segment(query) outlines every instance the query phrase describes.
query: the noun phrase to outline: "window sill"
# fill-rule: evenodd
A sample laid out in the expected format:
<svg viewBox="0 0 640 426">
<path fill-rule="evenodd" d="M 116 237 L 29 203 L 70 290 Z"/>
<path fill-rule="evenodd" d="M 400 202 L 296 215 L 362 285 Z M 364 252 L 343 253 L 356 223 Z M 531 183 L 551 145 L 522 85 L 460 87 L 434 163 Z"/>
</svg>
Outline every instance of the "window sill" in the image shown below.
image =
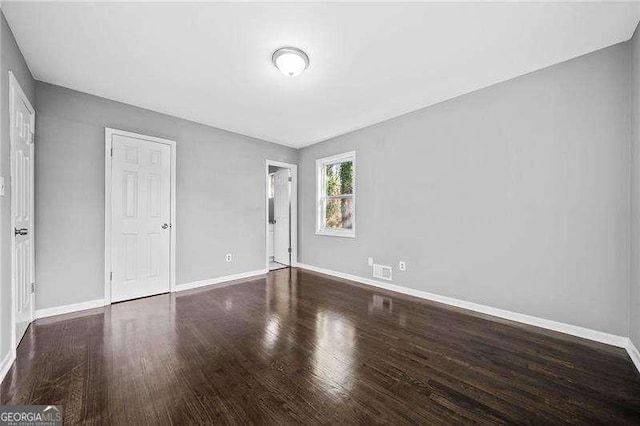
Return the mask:
<svg viewBox="0 0 640 426">
<path fill-rule="evenodd" d="M 342 231 L 332 230 L 322 229 L 320 230 L 316 230 L 315 234 L 321 236 L 329 236 L 336 237 L 351 238 L 355 239 L 355 230 L 347 231 Z"/>
</svg>

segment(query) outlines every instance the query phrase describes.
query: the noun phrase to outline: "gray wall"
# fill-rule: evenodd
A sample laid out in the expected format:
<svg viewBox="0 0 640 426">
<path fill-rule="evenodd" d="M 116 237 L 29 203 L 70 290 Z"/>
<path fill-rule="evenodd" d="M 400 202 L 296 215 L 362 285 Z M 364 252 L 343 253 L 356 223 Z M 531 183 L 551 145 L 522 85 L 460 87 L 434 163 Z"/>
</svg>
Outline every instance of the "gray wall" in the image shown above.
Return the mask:
<svg viewBox="0 0 640 426">
<path fill-rule="evenodd" d="M 636 347 L 640 347 L 640 32 L 637 28 L 630 42 L 631 56 L 631 94 L 632 98 L 631 119 L 631 135 L 632 139 L 631 148 L 631 170 L 631 234 L 632 238 L 631 251 L 631 274 L 630 297 L 630 331 L 629 336 Z"/>
<path fill-rule="evenodd" d="M 5 196 L 0 198 L 0 352 L 0 361 L 9 352 L 11 344 L 11 306 L 10 302 L 11 282 L 11 235 L 10 206 L 10 186 L 9 182 L 10 174 L 9 105 L 9 92 L 8 71 L 12 71 L 31 103 L 35 106 L 35 82 L 18 47 L 4 15 L 0 12 L 0 134 L 0 173 L 5 179 Z"/>
<path fill-rule="evenodd" d="M 179 284 L 265 268 L 265 159 L 298 163 L 296 150 L 48 84 L 38 82 L 36 86 L 37 97 L 36 160 L 36 212 L 37 309 L 99 299 L 103 297 L 104 243 L 104 127 L 109 127 L 177 140 L 177 280 Z M 227 263 L 224 258 L 226 253 L 233 253 L 233 262 Z"/>
<path fill-rule="evenodd" d="M 629 44 L 621 44 L 300 150 L 300 209 L 299 232 L 300 262 L 365 277 L 373 276 L 366 256 L 394 267 L 394 284 L 625 336 L 628 332 L 630 213 L 629 150 L 630 60 Z M 355 239 L 315 235 L 315 159 L 351 150 L 357 151 L 357 235 Z M 398 260 L 407 260 L 407 272 L 397 271 Z"/>
</svg>

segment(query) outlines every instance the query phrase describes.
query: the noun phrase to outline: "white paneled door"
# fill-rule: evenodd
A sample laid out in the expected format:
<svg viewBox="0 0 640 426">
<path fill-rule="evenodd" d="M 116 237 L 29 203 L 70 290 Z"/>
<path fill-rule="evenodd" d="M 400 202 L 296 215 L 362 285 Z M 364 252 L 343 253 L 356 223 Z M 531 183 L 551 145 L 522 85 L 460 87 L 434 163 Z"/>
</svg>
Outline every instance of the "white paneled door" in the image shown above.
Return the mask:
<svg viewBox="0 0 640 426">
<path fill-rule="evenodd" d="M 152 295 L 170 291 L 171 192 L 171 145 L 118 134 L 112 134 L 111 212 L 111 301 L 114 302 Z"/>
<path fill-rule="evenodd" d="M 290 173 L 289 169 L 280 169 L 274 175 L 274 217 L 275 221 L 274 230 L 274 260 L 279 263 L 289 265 L 290 229 L 290 184 L 289 179 Z"/>
<path fill-rule="evenodd" d="M 19 343 L 33 318 L 34 304 L 33 286 L 34 281 L 33 214 L 34 164 L 33 166 L 35 112 L 14 77 L 10 73 L 11 143 L 11 210 L 13 229 L 12 264 L 13 295 L 15 327 L 15 345 Z"/>
</svg>

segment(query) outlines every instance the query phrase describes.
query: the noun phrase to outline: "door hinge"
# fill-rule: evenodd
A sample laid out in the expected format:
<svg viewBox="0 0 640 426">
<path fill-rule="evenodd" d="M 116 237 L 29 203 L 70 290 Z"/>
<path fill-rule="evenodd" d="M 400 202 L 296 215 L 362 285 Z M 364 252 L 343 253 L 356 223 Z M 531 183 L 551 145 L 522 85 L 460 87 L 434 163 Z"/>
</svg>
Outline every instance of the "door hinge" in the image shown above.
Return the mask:
<svg viewBox="0 0 640 426">
<path fill-rule="evenodd" d="M 110 272 L 110 281 L 112 281 L 113 276 L 113 272 Z"/>
<path fill-rule="evenodd" d="M 288 253 L 292 253 L 292 249 L 290 246 L 288 249 Z"/>
<path fill-rule="evenodd" d="M 34 133 L 30 133 L 30 143 L 33 144 L 34 144 L 35 140 Z"/>
<path fill-rule="evenodd" d="M 292 177 L 288 177 L 288 181 L 291 182 L 292 182 Z"/>
<path fill-rule="evenodd" d="M 31 293 L 35 293 L 35 282 L 32 282 L 31 285 Z"/>
<path fill-rule="evenodd" d="M 110 148 L 110 156 L 113 157 L 113 148 Z"/>
</svg>

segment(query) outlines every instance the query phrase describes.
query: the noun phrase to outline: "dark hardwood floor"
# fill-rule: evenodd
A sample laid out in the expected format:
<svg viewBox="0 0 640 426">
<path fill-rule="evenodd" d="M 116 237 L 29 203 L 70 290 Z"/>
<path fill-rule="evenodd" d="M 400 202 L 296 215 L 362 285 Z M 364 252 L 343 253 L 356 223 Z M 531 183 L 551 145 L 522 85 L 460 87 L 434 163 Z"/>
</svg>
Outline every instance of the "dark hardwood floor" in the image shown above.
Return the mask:
<svg viewBox="0 0 640 426">
<path fill-rule="evenodd" d="M 456 423 L 640 423 L 640 378 L 625 350 L 371 288 L 349 284 L 302 270 L 290 269 L 272 272 L 268 276 L 221 288 L 206 288 L 130 301 L 103 308 L 34 321 L 19 347 L 16 362 L 1 385 L 0 404 L 64 404 L 65 422 L 130 424 L 151 423 Z"/>
</svg>

